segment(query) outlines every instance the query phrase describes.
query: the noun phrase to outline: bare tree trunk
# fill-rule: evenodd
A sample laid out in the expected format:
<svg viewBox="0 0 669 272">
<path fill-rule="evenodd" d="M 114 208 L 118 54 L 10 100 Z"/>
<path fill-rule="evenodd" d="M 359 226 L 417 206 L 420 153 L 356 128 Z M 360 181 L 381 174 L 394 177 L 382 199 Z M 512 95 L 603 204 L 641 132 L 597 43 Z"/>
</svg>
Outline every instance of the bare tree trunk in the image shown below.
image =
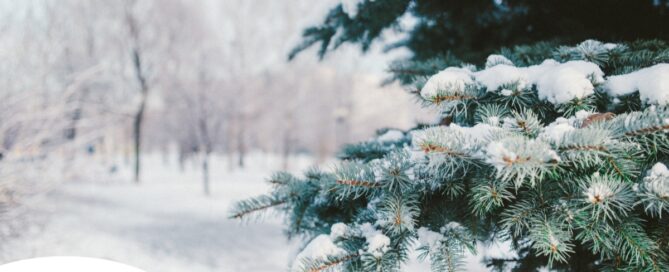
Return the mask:
<svg viewBox="0 0 669 272">
<path fill-rule="evenodd" d="M 209 152 L 205 152 L 202 164 L 203 178 L 203 184 L 204 194 L 207 196 L 211 195 L 210 194 L 210 183 L 209 162 Z"/>
<path fill-rule="evenodd" d="M 143 74 L 140 54 L 138 48 L 133 48 L 133 58 L 136 76 L 140 86 L 141 98 L 139 107 L 134 116 L 133 123 L 134 155 L 135 159 L 134 172 L 134 180 L 137 184 L 140 182 L 141 160 L 141 153 L 142 127 L 148 94 L 148 87 L 145 76 Z"/>
<path fill-rule="evenodd" d="M 134 68 L 135 76 L 140 86 L 140 103 L 138 108 L 133 117 L 133 126 L 134 154 L 135 159 L 134 166 L 134 179 L 136 183 L 140 183 L 141 157 L 141 145 L 142 127 L 149 88 L 146 77 L 143 73 L 141 55 L 139 43 L 139 27 L 135 17 L 132 15 L 131 6 L 136 4 L 136 1 L 131 1 L 125 8 L 125 17 L 131 41 L 132 41 L 132 59 Z"/>
<path fill-rule="evenodd" d="M 202 115 L 198 122 L 201 136 L 201 142 L 202 142 L 201 146 L 203 153 L 202 169 L 203 179 L 203 190 L 205 195 L 208 196 L 210 195 L 209 164 L 209 158 L 210 154 L 213 150 L 212 141 L 210 137 L 210 131 L 207 123 L 204 117 L 206 115 Z"/>
<path fill-rule="evenodd" d="M 244 128 L 245 124 L 243 122 L 245 121 L 241 118 L 239 119 L 241 119 L 238 125 L 239 125 L 237 133 L 237 141 L 238 163 L 238 167 L 243 168 L 244 168 L 246 151 L 246 145 L 244 135 L 245 137 Z"/>
<path fill-rule="evenodd" d="M 134 151 L 134 181 L 139 184 L 140 181 L 141 159 L 141 137 L 143 117 L 145 109 L 145 101 L 144 97 L 140 103 L 139 108 L 134 117 L 133 126 Z"/>
<path fill-rule="evenodd" d="M 224 152 L 227 164 L 228 171 L 232 171 L 235 169 L 234 152 L 234 140 L 235 138 L 234 133 L 235 133 L 234 129 L 234 124 L 229 124 L 227 125 L 225 141 L 224 142 L 225 146 L 225 150 Z"/>
</svg>

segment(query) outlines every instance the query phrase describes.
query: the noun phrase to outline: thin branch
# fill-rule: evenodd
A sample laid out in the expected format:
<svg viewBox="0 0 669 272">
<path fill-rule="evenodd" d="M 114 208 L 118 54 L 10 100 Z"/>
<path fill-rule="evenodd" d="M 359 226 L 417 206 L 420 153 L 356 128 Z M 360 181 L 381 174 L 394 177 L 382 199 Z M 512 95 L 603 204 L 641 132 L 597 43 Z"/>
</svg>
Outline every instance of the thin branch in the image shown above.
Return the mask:
<svg viewBox="0 0 669 272">
<path fill-rule="evenodd" d="M 477 98 L 473 96 L 463 95 L 438 95 L 436 96 L 435 96 L 430 99 L 433 103 L 438 104 L 443 103 L 441 102 L 457 101 L 473 99 Z"/>
<path fill-rule="evenodd" d="M 311 269 L 310 268 L 309 272 L 318 272 L 323 271 L 330 268 L 355 258 L 359 257 L 359 253 L 355 253 L 338 258 L 331 261 L 326 262 L 319 266 Z"/>
<path fill-rule="evenodd" d="M 464 157 L 468 155 L 464 153 L 451 150 L 447 147 L 431 143 L 421 143 L 420 148 L 426 153 L 442 153 L 453 156 L 457 156 Z"/>
<path fill-rule="evenodd" d="M 231 218 L 240 219 L 244 216 L 254 212 L 266 209 L 284 204 L 288 201 L 285 200 L 281 200 L 281 201 L 272 202 L 266 205 L 261 206 L 254 208 L 242 211 L 239 212 L 231 216 Z"/>
<path fill-rule="evenodd" d="M 608 150 L 605 146 L 589 145 L 582 146 L 576 145 L 569 145 L 571 146 L 566 146 L 559 149 L 562 151 L 602 151 L 607 152 Z"/>
<path fill-rule="evenodd" d="M 373 188 L 381 187 L 381 183 L 377 182 L 364 181 L 352 180 L 337 180 L 336 183 L 338 184 L 345 185 L 362 187 Z"/>
<path fill-rule="evenodd" d="M 664 125 L 662 126 L 656 126 L 644 128 L 632 131 L 625 133 L 626 136 L 636 136 L 648 134 L 664 130 L 669 130 L 669 125 Z"/>
</svg>

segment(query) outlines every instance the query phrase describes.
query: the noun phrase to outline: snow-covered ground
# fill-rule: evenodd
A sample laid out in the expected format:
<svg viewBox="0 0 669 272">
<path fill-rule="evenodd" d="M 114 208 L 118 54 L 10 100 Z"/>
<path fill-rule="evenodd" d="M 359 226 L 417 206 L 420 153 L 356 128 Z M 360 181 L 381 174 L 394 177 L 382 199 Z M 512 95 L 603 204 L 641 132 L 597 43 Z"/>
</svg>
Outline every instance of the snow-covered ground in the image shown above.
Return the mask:
<svg viewBox="0 0 669 272">
<path fill-rule="evenodd" d="M 280 165 L 277 160 L 266 156 L 254 156 L 244 171 L 228 171 L 227 163 L 221 158 L 212 160 L 212 195 L 207 197 L 202 194 L 201 174 L 197 165 L 188 165 L 182 172 L 175 160 L 166 160 L 158 156 L 150 156 L 146 158 L 142 185 L 136 185 L 130 182 L 128 170 L 123 168 L 115 179 L 102 176 L 93 180 L 64 182 L 49 192 L 31 199 L 24 204 L 27 211 L 23 217 L 29 223 L 20 235 L 0 245 L 0 264 L 28 258 L 51 256 L 79 256 L 103 258 L 124 263 L 152 272 L 287 271 L 290 266 L 290 261 L 298 252 L 301 242 L 287 240 L 283 234 L 281 220 L 276 214 L 270 214 L 257 221 L 241 222 L 227 218 L 231 204 L 235 201 L 266 192 L 270 188 L 263 180 Z M 467 259 L 467 270 L 472 271 L 484 271 L 483 267 L 474 256 Z M 429 265 L 414 260 L 406 271 L 429 271 Z M 294 160 L 294 171 L 308 167 L 311 162 L 305 158 Z"/>
<path fill-rule="evenodd" d="M 282 234 L 282 226 L 278 217 L 270 215 L 259 221 L 244 223 L 226 218 L 231 202 L 268 191 L 268 187 L 263 181 L 271 172 L 273 161 L 258 157 L 248 165 L 260 166 L 241 171 L 228 171 L 226 162 L 214 160 L 212 164 L 212 196 L 206 197 L 202 192 L 199 169 L 192 166 L 182 172 L 174 161 L 165 162 L 161 157 L 147 157 L 142 184 L 136 185 L 128 181 L 110 181 L 65 182 L 52 191 L 26 203 L 30 223 L 38 225 L 27 229 L 17 238 L 12 239 L 2 246 L 0 263 L 35 257 L 61 255 L 97 257 L 118 261 L 150 271 L 180 272 L 189 271 L 285 271 L 289 264 L 289 260 L 299 246 L 298 241 L 288 242 Z M 303 158 L 301 166 L 307 165 Z"/>
</svg>

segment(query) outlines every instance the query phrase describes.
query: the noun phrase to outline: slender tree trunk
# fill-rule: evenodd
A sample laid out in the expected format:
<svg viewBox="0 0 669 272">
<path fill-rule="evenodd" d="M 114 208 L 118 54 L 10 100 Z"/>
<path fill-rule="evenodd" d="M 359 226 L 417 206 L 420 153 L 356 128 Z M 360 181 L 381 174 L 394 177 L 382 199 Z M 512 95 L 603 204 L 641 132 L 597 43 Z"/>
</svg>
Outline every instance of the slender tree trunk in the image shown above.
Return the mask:
<svg viewBox="0 0 669 272">
<path fill-rule="evenodd" d="M 141 136 L 143 119 L 145 108 L 146 100 L 143 98 L 140 104 L 139 108 L 134 117 L 133 126 L 134 151 L 134 157 L 135 161 L 134 170 L 134 181 L 139 184 L 140 180 L 141 160 Z"/>
<path fill-rule="evenodd" d="M 140 85 L 141 98 L 139 107 L 134 116 L 133 125 L 134 153 L 135 160 L 134 179 L 136 183 L 140 183 L 141 157 L 141 153 L 142 127 L 148 94 L 148 85 L 142 70 L 142 66 L 140 54 L 138 49 L 134 48 L 132 52 L 136 78 Z"/>
<path fill-rule="evenodd" d="M 245 137 L 244 129 L 244 125 L 243 120 L 241 120 L 239 125 L 237 137 L 237 141 L 238 163 L 238 167 L 243 168 L 244 168 L 246 151 L 246 145 L 244 135 Z"/>
<path fill-rule="evenodd" d="M 203 178 L 203 184 L 204 194 L 207 196 L 211 195 L 210 194 L 210 183 L 209 162 L 209 152 L 205 152 L 202 164 Z"/>
<path fill-rule="evenodd" d="M 138 108 L 133 117 L 133 126 L 134 154 L 135 159 L 134 166 L 134 179 L 136 183 L 140 183 L 141 157 L 141 146 L 142 127 L 149 88 L 146 77 L 144 74 L 142 64 L 142 58 L 139 43 L 139 27 L 135 18 L 132 13 L 131 9 L 136 3 L 134 0 L 130 5 L 126 5 L 125 16 L 126 23 L 132 43 L 131 53 L 134 69 L 135 76 L 140 86 L 140 103 Z"/>
</svg>

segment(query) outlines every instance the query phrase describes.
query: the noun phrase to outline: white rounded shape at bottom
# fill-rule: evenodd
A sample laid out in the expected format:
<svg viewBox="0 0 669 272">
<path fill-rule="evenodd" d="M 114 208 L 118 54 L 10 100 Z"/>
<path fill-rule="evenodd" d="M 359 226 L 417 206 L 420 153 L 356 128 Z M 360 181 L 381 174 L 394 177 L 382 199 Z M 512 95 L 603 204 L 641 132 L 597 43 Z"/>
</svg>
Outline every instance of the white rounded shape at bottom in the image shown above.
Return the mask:
<svg viewBox="0 0 669 272">
<path fill-rule="evenodd" d="M 145 272 L 145 271 L 120 263 L 102 259 L 85 257 L 65 256 L 56 256 L 52 257 L 45 257 L 22 260 L 0 265 L 0 272 L 94 272 Z"/>
</svg>

